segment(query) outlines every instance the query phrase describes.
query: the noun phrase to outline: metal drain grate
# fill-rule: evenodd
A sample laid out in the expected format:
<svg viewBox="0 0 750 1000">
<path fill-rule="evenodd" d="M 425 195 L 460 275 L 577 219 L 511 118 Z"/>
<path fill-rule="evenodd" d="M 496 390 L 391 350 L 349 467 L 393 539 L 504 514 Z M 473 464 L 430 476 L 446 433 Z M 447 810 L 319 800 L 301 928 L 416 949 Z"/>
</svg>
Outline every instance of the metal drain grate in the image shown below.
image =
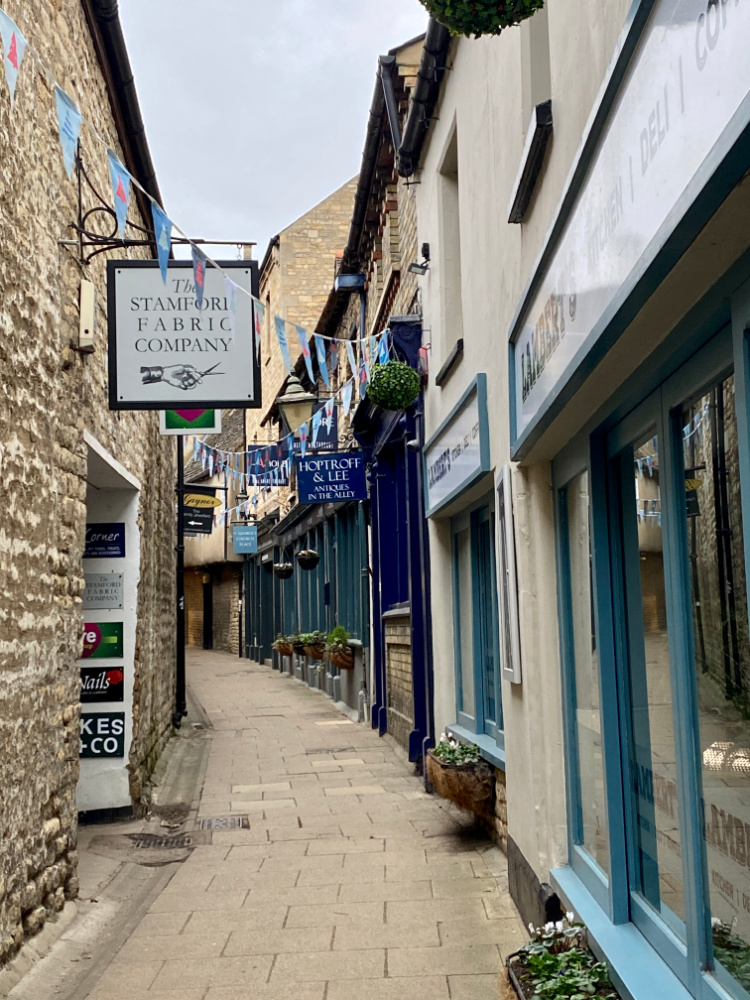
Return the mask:
<svg viewBox="0 0 750 1000">
<path fill-rule="evenodd" d="M 151 834 L 130 834 L 128 837 L 135 848 L 154 849 L 165 849 L 186 848 L 194 846 L 193 839 L 190 834 L 182 834 L 162 836 Z"/>
<path fill-rule="evenodd" d="M 201 830 L 219 830 L 250 829 L 249 818 L 246 814 L 240 816 L 234 816 L 205 819 L 200 819 L 199 824 Z"/>
</svg>

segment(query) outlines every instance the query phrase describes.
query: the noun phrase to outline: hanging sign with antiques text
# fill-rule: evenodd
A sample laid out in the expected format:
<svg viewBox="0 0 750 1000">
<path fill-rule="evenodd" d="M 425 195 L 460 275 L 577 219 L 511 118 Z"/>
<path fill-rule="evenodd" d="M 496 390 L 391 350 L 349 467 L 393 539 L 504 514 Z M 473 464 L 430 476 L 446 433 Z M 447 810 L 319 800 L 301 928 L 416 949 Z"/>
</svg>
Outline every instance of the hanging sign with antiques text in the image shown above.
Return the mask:
<svg viewBox="0 0 750 1000">
<path fill-rule="evenodd" d="M 304 503 L 314 503 L 337 502 L 367 499 L 364 456 L 359 452 L 345 452 L 333 454 L 321 454 L 297 459 L 299 502 Z"/>
<path fill-rule="evenodd" d="M 108 261 L 109 401 L 111 410 L 173 410 L 186 413 L 204 408 L 252 408 L 261 406 L 260 370 L 255 345 L 251 294 L 258 295 L 257 261 L 218 262 L 241 290 L 236 298 L 236 312 L 231 316 L 223 272 L 209 266 L 205 267 L 203 297 L 197 297 L 190 261 L 170 261 L 165 287 L 157 261 Z"/>
</svg>

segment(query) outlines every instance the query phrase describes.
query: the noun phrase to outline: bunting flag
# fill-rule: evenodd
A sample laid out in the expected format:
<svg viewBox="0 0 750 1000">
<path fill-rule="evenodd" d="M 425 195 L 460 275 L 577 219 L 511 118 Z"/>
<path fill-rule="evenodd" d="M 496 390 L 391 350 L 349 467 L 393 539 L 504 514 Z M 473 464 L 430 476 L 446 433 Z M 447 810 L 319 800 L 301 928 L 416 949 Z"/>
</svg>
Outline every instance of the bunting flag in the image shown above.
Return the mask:
<svg viewBox="0 0 750 1000">
<path fill-rule="evenodd" d="M 194 287 L 197 307 L 201 310 L 203 302 L 205 290 L 206 270 L 207 259 L 205 254 L 195 245 L 191 245 L 193 266 Z"/>
<path fill-rule="evenodd" d="M 288 459 L 291 463 L 294 453 L 294 434 L 290 433 L 286 438 L 287 456 Z"/>
<path fill-rule="evenodd" d="M 308 425 L 306 421 L 299 427 L 300 439 L 300 453 L 302 458 L 305 457 L 307 448 L 308 430 Z"/>
<path fill-rule="evenodd" d="M 312 362 L 307 333 L 303 327 L 297 326 L 296 328 L 309 379 L 314 384 L 315 380 L 313 375 Z"/>
<path fill-rule="evenodd" d="M 288 344 L 286 336 L 286 325 L 285 320 L 278 316 L 274 317 L 277 336 L 284 364 L 288 372 L 292 373 L 293 369 L 291 363 Z"/>
<path fill-rule="evenodd" d="M 232 338 L 234 336 L 238 301 L 238 296 L 240 289 L 238 285 L 229 277 L 225 277 L 225 294 Z"/>
<path fill-rule="evenodd" d="M 55 89 L 58 119 L 59 134 L 62 148 L 64 163 L 68 178 L 72 178 L 82 121 L 82 116 L 75 103 L 60 87 L 56 85 Z"/>
<path fill-rule="evenodd" d="M 108 156 L 111 182 L 114 198 L 114 206 L 121 238 L 124 238 L 130 196 L 131 182 L 131 175 L 119 160 L 113 150 L 108 149 Z"/>
<path fill-rule="evenodd" d="M 334 398 L 332 397 L 327 400 L 324 408 L 325 422 L 326 429 L 330 434 L 334 409 Z"/>
<path fill-rule="evenodd" d="M 377 337 L 371 335 L 368 340 L 367 364 L 368 382 L 369 380 L 369 373 L 370 367 L 374 364 L 377 354 Z"/>
<path fill-rule="evenodd" d="M 381 337 L 379 342 L 377 356 L 379 363 L 382 365 L 388 364 L 390 357 L 388 345 L 388 336 L 386 331 Z"/>
<path fill-rule="evenodd" d="M 349 416 L 351 405 L 353 389 L 353 377 L 343 386 L 342 393 L 342 403 L 344 410 L 345 416 Z"/>
<path fill-rule="evenodd" d="M 355 376 L 357 372 L 357 366 L 353 342 L 350 340 L 346 340 L 346 348 L 351 374 L 353 376 Z"/>
<path fill-rule="evenodd" d="M 338 352 L 339 342 L 334 336 L 330 343 L 330 370 L 333 374 L 337 371 L 339 363 L 339 354 Z"/>
<path fill-rule="evenodd" d="M 164 211 L 157 204 L 151 203 L 159 265 L 164 283 L 167 284 L 168 266 L 171 249 L 171 236 L 173 224 Z"/>
<path fill-rule="evenodd" d="M 369 381 L 369 365 L 364 355 L 362 358 L 359 375 L 360 398 L 364 399 L 366 392 L 366 388 Z"/>
<path fill-rule="evenodd" d="M 260 364 L 261 352 L 261 342 L 265 308 L 263 304 L 258 299 L 253 298 L 252 303 L 253 307 L 254 329 L 255 344 L 258 364 Z"/>
<path fill-rule="evenodd" d="M 326 343 L 319 334 L 314 334 L 314 339 L 319 370 L 326 387 L 330 389 L 330 380 L 326 360 Z"/>
<path fill-rule="evenodd" d="M 322 420 L 322 410 L 318 409 L 312 416 L 312 436 L 311 445 L 314 449 L 317 444 L 317 440 Z"/>
<path fill-rule="evenodd" d="M 11 106 L 13 105 L 16 83 L 27 45 L 27 40 L 10 17 L 0 8 L 0 35 L 3 47 L 5 72 L 11 100 Z"/>
</svg>

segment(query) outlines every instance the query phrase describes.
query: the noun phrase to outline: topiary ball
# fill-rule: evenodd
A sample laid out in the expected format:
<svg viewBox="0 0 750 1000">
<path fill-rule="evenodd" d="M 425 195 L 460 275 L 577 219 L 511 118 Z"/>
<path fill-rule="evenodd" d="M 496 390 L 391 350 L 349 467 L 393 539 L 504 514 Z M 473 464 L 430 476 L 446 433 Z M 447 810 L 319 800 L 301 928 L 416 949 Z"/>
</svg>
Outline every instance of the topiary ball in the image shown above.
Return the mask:
<svg viewBox="0 0 750 1000">
<path fill-rule="evenodd" d="M 404 362 L 393 360 L 384 365 L 378 364 L 373 367 L 370 380 L 367 387 L 368 398 L 375 404 L 385 410 L 400 410 L 412 405 L 419 395 L 421 385 L 419 376 L 416 371 Z"/>
<path fill-rule="evenodd" d="M 478 38 L 482 35 L 496 35 L 506 28 L 518 24 L 544 6 L 544 0 L 420 0 L 430 15 L 437 21 L 449 29 L 452 34 Z"/>
</svg>

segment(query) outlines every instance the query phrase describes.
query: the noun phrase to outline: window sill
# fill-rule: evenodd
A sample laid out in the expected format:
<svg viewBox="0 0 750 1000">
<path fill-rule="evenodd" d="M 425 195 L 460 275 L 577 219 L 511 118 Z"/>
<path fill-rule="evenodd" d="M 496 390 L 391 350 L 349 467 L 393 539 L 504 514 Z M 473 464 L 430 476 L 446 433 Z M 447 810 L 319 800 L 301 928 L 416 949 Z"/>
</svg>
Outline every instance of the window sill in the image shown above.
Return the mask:
<svg viewBox="0 0 750 1000">
<path fill-rule="evenodd" d="M 592 950 L 610 966 L 612 981 L 625 1000 L 652 1000 L 656 996 L 667 997 L 671 1000 L 694 1000 L 685 987 L 632 923 L 613 925 L 569 865 L 551 871 L 550 880 L 554 888 L 562 898 L 566 909 L 571 908 L 586 926 Z"/>
<path fill-rule="evenodd" d="M 446 727 L 446 731 L 461 743 L 470 744 L 477 746 L 483 758 L 499 769 L 505 771 L 506 767 L 505 760 L 505 752 L 490 736 L 474 733 L 457 724 L 453 724 Z"/>
</svg>

